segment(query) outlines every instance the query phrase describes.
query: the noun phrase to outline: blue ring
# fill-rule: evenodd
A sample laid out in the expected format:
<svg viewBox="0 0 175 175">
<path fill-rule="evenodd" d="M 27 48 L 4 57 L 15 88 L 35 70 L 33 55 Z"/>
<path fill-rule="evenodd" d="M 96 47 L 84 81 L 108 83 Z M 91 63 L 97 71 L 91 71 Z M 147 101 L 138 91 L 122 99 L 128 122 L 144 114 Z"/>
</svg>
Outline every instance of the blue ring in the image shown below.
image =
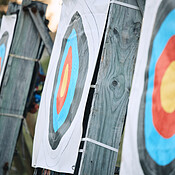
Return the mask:
<svg viewBox="0 0 175 175">
<path fill-rule="evenodd" d="M 161 166 L 164 166 L 168 164 L 175 159 L 175 136 L 172 137 L 168 139 L 163 138 L 156 130 L 153 123 L 152 110 L 152 97 L 154 85 L 154 80 L 155 70 L 156 64 L 167 43 L 172 36 L 175 35 L 175 10 L 172 10 L 167 16 L 161 25 L 161 26 L 153 42 L 152 52 L 149 69 L 148 80 L 148 84 L 146 96 L 145 113 L 145 142 L 146 148 L 149 154 L 156 163 Z"/>
<path fill-rule="evenodd" d="M 53 109 L 53 128 L 55 132 L 60 128 L 66 119 L 72 102 L 74 95 L 76 84 L 78 78 L 79 66 L 79 57 L 78 52 L 77 35 L 75 29 L 73 29 L 67 41 L 63 55 L 61 63 L 60 68 L 58 75 L 57 83 L 54 94 Z M 63 106 L 59 114 L 57 114 L 56 103 L 56 99 L 58 91 L 60 84 L 63 68 L 68 51 L 71 46 L 72 48 L 72 65 L 71 76 L 68 90 L 66 98 Z"/>
</svg>

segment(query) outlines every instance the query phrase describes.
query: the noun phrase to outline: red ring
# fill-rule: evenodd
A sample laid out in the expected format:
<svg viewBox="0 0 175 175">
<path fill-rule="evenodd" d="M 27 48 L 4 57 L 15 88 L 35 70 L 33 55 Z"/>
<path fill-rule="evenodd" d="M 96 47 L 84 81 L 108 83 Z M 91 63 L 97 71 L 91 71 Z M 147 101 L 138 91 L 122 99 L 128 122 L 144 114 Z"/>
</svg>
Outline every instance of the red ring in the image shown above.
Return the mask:
<svg viewBox="0 0 175 175">
<path fill-rule="evenodd" d="M 64 104 L 67 94 L 69 86 L 71 76 L 72 64 L 72 48 L 71 45 L 68 51 L 68 53 L 66 57 L 62 72 L 61 79 L 58 92 L 57 95 L 57 99 L 56 103 L 57 102 L 56 106 L 57 110 L 57 114 L 59 114 Z M 65 69 L 68 64 L 68 78 L 64 94 L 62 97 L 60 96 L 61 90 L 63 84 L 63 80 L 65 72 Z"/>
<path fill-rule="evenodd" d="M 175 36 L 174 36 L 170 38 L 166 46 L 157 62 L 155 69 L 154 89 L 153 90 L 152 104 L 153 122 L 156 129 L 162 137 L 167 138 L 168 138 L 172 137 L 175 133 L 175 111 L 171 113 L 167 113 L 163 108 L 161 104 L 160 93 L 161 82 L 164 75 L 167 69 L 172 62 L 173 61 L 175 61 Z"/>
</svg>

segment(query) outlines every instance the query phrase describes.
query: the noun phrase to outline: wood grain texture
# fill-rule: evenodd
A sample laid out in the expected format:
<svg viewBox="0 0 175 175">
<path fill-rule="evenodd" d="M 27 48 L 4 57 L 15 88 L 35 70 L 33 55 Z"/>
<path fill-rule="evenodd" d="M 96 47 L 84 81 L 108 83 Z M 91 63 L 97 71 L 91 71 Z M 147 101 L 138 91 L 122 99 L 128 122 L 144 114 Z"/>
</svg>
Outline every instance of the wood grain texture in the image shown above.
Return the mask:
<svg viewBox="0 0 175 175">
<path fill-rule="evenodd" d="M 145 4 L 146 0 L 136 0 L 137 3 L 139 7 L 142 14 L 142 16 L 143 16 Z"/>
<path fill-rule="evenodd" d="M 136 1 L 136 0 L 135 1 L 131 0 L 115 0 L 113 1 L 118 1 L 122 2 L 133 5 L 137 6 L 138 5 Z"/>
<path fill-rule="evenodd" d="M 14 150 L 16 143 L 17 138 L 18 136 L 19 130 L 21 123 L 21 119 L 13 118 L 8 118 L 4 116 L 1 115 L 0 118 L 0 161 L 0 174 L 5 174 L 6 171 L 4 171 L 5 167 L 5 165 L 8 165 L 8 168 L 11 161 L 12 161 Z"/>
<path fill-rule="evenodd" d="M 120 141 L 127 109 L 128 102 L 132 79 L 139 38 L 140 34 L 141 24 L 142 19 L 140 11 L 128 8 L 115 4 L 111 4 L 109 14 L 103 51 L 98 75 L 91 110 L 86 137 L 118 149 Z M 80 175 L 93 175 L 97 174 L 104 175 L 110 175 L 114 174 L 115 167 L 117 159 L 117 152 L 115 152 L 89 142 L 85 142 L 83 154 L 79 172 Z M 134 4 L 135 0 L 131 3 Z"/>
<path fill-rule="evenodd" d="M 131 5 L 138 6 L 143 17 L 145 3 L 145 0 L 134 0 L 136 1 L 130 0 L 112 0 L 114 1 L 118 1 L 126 3 Z"/>
<path fill-rule="evenodd" d="M 27 100 L 29 90 L 33 74 L 33 70 L 35 65 L 35 61 L 29 61 L 20 59 L 13 57 L 9 57 L 1 88 L 0 95 L 0 113 L 6 113 L 20 115 L 24 115 L 25 108 Z M 34 59 L 38 58 L 40 54 L 41 40 L 36 28 L 33 23 L 28 12 L 22 9 L 19 14 L 13 41 L 11 48 L 10 53 L 16 55 L 33 58 Z M 10 117 L 6 117 L 0 114 L 0 161 L 0 174 L 3 174 L 3 168 L 6 163 L 10 167 L 16 143 L 20 128 L 22 120 L 18 118 Z M 39 8 L 46 9 L 44 4 L 39 3 Z"/>
<path fill-rule="evenodd" d="M 31 7 L 33 8 L 29 8 L 29 12 L 36 27 L 44 43 L 49 55 L 51 55 L 52 50 L 53 46 L 53 42 L 49 33 L 49 30 L 42 19 L 41 15 L 39 14 L 38 9 L 35 13 L 34 11 L 35 7 Z"/>
<path fill-rule="evenodd" d="M 11 2 L 9 3 L 8 4 L 8 9 L 6 15 L 11 15 L 9 14 L 18 13 L 20 11 L 21 5 L 18 4 L 14 2 L 13 3 Z"/>
</svg>

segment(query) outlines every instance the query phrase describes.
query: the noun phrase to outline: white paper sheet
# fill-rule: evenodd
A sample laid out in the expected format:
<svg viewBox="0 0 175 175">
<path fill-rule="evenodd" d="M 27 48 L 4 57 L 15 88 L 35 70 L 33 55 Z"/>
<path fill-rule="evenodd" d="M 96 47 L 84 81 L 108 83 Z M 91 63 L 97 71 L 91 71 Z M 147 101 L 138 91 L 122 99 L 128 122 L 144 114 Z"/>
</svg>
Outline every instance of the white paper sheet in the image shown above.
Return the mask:
<svg viewBox="0 0 175 175">
<path fill-rule="evenodd" d="M 79 146 L 82 134 L 82 123 L 85 106 L 96 62 L 105 25 L 109 4 L 109 0 L 78 0 L 74 1 L 68 0 L 64 0 L 62 9 L 61 16 L 53 49 L 46 79 L 41 101 L 35 132 L 33 151 L 32 166 L 35 167 L 40 167 L 56 171 L 57 172 L 73 173 L 78 153 Z M 59 104 L 57 110 L 57 114 L 64 116 L 64 117 L 69 116 L 64 120 L 52 116 L 56 116 L 56 111 L 54 104 L 57 103 L 55 96 L 56 89 L 60 89 L 61 86 L 60 94 L 63 94 L 57 98 L 60 99 L 65 96 L 65 90 L 68 94 L 65 100 L 58 101 Z M 61 85 L 57 84 L 54 82 L 59 82 L 60 78 L 63 82 L 70 82 L 67 92 L 66 90 L 67 84 L 65 83 L 63 90 Z M 72 66 L 63 62 L 71 62 L 69 56 L 72 51 Z M 70 66 L 72 71 L 71 74 L 74 77 L 68 78 L 70 74 Z M 78 73 L 76 67 L 80 66 Z M 68 118 L 71 119 L 67 121 Z"/>
<path fill-rule="evenodd" d="M 155 174 L 159 175 L 166 174 L 174 174 L 173 167 L 175 164 L 168 167 L 165 167 L 170 164 L 165 160 L 170 160 L 171 156 L 171 152 L 169 155 L 170 148 L 166 150 L 167 155 L 169 154 L 168 158 L 160 156 L 160 152 L 163 152 L 164 147 L 160 140 L 156 137 L 152 137 L 154 133 L 153 132 L 154 129 L 150 129 L 151 127 L 152 120 L 144 125 L 141 122 L 140 118 L 143 114 L 140 109 L 145 109 L 144 114 L 145 115 L 150 111 L 151 114 L 152 108 L 149 111 L 141 102 L 144 94 L 145 93 L 144 88 L 146 82 L 145 79 L 148 81 L 148 89 L 150 85 L 148 78 L 153 79 L 155 74 L 152 77 L 149 71 L 149 77 L 150 78 L 145 77 L 148 69 L 149 70 L 153 61 L 148 61 L 150 56 L 149 53 L 153 53 L 157 53 L 159 49 L 163 42 L 167 44 L 166 37 L 171 33 L 172 36 L 175 35 L 175 28 L 172 22 L 167 25 L 162 24 L 169 18 L 167 16 L 171 13 L 175 13 L 173 5 L 175 9 L 175 3 L 170 0 L 167 1 L 163 0 L 158 0 L 154 1 L 150 0 L 147 0 L 146 3 L 143 21 L 139 46 L 138 53 L 134 75 L 131 92 L 128 108 L 123 145 L 122 156 L 121 168 L 120 175 L 140 175 L 144 174 L 151 175 Z M 174 148 L 175 143 L 174 136 L 166 139 L 162 137 L 156 129 L 155 131 L 159 138 L 166 142 L 171 140 L 173 144 L 168 144 L 169 146 Z M 141 146 L 140 147 L 139 132 L 143 132 L 144 138 L 147 138 L 140 145 L 145 145 L 146 149 Z M 161 30 L 164 30 L 164 35 L 161 34 L 162 40 L 157 43 L 153 42 L 153 49 L 151 43 L 151 40 L 155 41 L 159 36 Z M 153 92 L 151 88 L 146 92 L 146 96 L 154 96 L 149 94 Z M 172 9 L 170 13 L 165 13 L 163 12 L 169 9 Z M 146 119 L 142 119 L 142 121 L 146 122 Z M 168 9 L 166 6 L 169 2 Z M 139 151 L 138 147 L 143 150 Z M 159 21 L 156 14 L 160 18 Z M 158 28 L 158 32 L 154 30 Z M 151 60 L 153 60 L 152 57 L 156 55 L 152 55 Z M 151 142 L 151 146 L 150 147 L 149 142 Z M 163 53 L 162 49 L 160 53 Z M 160 65 L 164 66 L 164 63 Z M 150 133 L 147 133 L 149 129 Z M 172 157 L 171 161 L 174 159 Z M 152 51 L 150 50 L 152 47 Z M 155 143 L 155 147 L 153 146 Z M 162 162 L 158 161 L 162 160 Z M 158 23 L 156 21 L 160 22 Z"/>
<path fill-rule="evenodd" d="M 3 77 L 4 72 L 8 57 L 10 47 L 11 47 L 12 38 L 13 38 L 14 29 L 16 21 L 17 16 L 15 14 L 13 15 L 3 16 L 2 19 L 0 31 L 0 60 L 1 58 L 0 63 L 0 85 Z"/>
</svg>

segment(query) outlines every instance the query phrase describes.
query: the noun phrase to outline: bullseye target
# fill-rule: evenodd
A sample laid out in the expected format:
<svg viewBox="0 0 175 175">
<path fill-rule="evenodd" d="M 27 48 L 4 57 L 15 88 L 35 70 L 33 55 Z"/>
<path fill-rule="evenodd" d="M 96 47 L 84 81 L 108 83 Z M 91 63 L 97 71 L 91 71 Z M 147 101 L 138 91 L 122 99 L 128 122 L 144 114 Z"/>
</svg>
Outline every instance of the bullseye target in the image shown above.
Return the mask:
<svg viewBox="0 0 175 175">
<path fill-rule="evenodd" d="M 156 174 L 162 175 L 175 173 L 175 116 L 175 8 L 175 0 L 163 0 L 158 10 L 153 31 L 153 33 L 149 51 L 147 67 L 145 75 L 145 79 L 144 88 L 140 105 L 139 115 L 138 130 L 138 149 L 140 161 L 142 167 L 145 174 L 149 175 Z"/>
<path fill-rule="evenodd" d="M 49 136 L 49 142 L 52 149 L 56 149 L 62 137 L 70 126 L 73 120 L 79 105 L 83 91 L 84 86 L 87 74 L 89 58 L 89 52 L 88 47 L 87 38 L 85 34 L 82 22 L 82 18 L 78 12 L 76 12 L 71 19 L 69 26 L 63 38 L 61 51 L 58 62 L 57 69 L 55 76 L 54 85 L 52 93 L 50 109 Z"/>
<path fill-rule="evenodd" d="M 6 30 L 6 33 L 5 31 L 0 39 L 0 71 L 1 71 L 3 64 L 6 52 L 6 49 L 9 36 L 8 32 Z"/>
</svg>

